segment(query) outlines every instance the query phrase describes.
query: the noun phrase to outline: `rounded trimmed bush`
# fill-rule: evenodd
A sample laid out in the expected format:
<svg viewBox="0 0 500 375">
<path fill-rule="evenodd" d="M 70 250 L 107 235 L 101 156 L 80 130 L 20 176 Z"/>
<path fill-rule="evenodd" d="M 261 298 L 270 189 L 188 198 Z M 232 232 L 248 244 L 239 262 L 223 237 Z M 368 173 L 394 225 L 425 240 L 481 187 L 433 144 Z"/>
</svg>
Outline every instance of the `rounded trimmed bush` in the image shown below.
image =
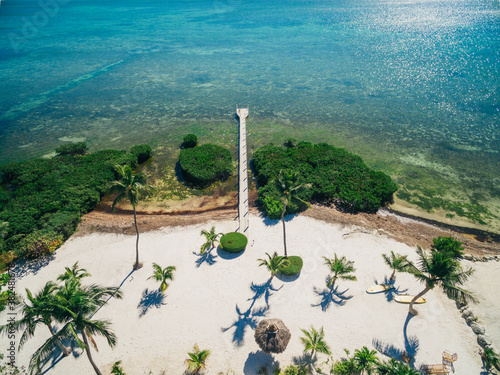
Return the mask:
<svg viewBox="0 0 500 375">
<path fill-rule="evenodd" d="M 299 274 L 300 273 L 303 266 L 303 260 L 298 256 L 290 256 L 287 258 L 290 264 L 286 267 L 282 267 L 280 270 L 280 273 L 285 276 L 294 276 Z"/>
<path fill-rule="evenodd" d="M 140 144 L 142 145 L 137 145 L 131 148 L 130 153 L 137 157 L 139 165 L 140 164 L 141 164 L 148 160 L 151 157 L 152 153 L 152 147 L 146 144 Z"/>
<path fill-rule="evenodd" d="M 229 150 L 220 146 L 212 144 L 207 144 L 197 147 L 184 149 L 180 151 L 179 162 L 184 178 L 189 181 L 198 185 L 205 186 L 217 180 L 225 180 L 231 175 L 232 169 L 232 157 Z"/>
<path fill-rule="evenodd" d="M 248 242 L 248 240 L 246 236 L 240 233 L 236 232 L 232 232 L 225 234 L 221 237 L 220 241 L 220 245 L 223 250 L 233 253 L 237 253 L 244 250 Z"/>
<path fill-rule="evenodd" d="M 198 142 L 197 136 L 194 134 L 187 134 L 183 139 L 182 147 L 187 148 L 192 148 L 197 146 Z"/>
</svg>

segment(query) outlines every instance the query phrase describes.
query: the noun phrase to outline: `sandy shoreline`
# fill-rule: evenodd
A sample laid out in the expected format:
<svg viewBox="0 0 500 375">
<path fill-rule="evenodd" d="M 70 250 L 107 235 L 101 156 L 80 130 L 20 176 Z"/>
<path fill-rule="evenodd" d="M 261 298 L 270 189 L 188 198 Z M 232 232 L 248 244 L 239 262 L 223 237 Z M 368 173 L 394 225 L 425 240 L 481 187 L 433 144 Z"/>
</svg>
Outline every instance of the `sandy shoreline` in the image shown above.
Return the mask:
<svg viewBox="0 0 500 375">
<path fill-rule="evenodd" d="M 16 290 L 38 290 L 49 280 L 53 280 L 76 260 L 93 275 L 88 281 L 110 286 L 122 284 L 123 300 L 111 300 L 95 317 L 110 320 L 119 341 L 115 349 L 110 349 L 102 338 L 98 338 L 99 353 L 95 353 L 95 360 L 104 373 L 109 373 L 112 363 L 122 359 L 126 374 L 182 374 L 186 368 L 184 361 L 195 343 L 213 351 L 207 362 L 210 373 L 233 370 L 237 374 L 255 374 L 259 366 L 277 361 L 283 367 L 302 357 L 301 328 L 324 327 L 327 341 L 332 349 L 334 360 L 343 356 L 343 347 L 352 350 L 365 346 L 381 349 L 385 347 L 395 355 L 418 341 L 415 365 L 440 363 L 443 349 L 459 353 L 459 361 L 455 363 L 456 374 L 480 374 L 481 364 L 476 337 L 460 315 L 454 303 L 436 289 L 428 293 L 428 303 L 418 307 L 419 315 L 407 321 L 407 305 L 397 304 L 384 294 L 368 295 L 365 290 L 376 282 L 380 282 L 391 272 L 383 263 L 381 254 L 394 250 L 415 260 L 415 248 L 392 238 L 379 230 L 315 219 L 304 215 L 290 218 L 287 224 L 290 255 L 300 255 L 304 260 L 303 272 L 296 280 L 274 279 L 270 284 L 268 271 L 258 265 L 257 258 L 265 257 L 265 252 L 282 251 L 281 225 L 252 214 L 250 224 L 249 245 L 243 254 L 236 257 L 214 250 L 204 258 L 197 254 L 202 241 L 199 230 L 215 225 L 218 231 L 227 232 L 236 229 L 235 221 L 228 218 L 190 225 L 164 227 L 143 234 L 140 241 L 142 270 L 130 273 L 134 257 L 135 236 L 127 234 L 105 233 L 86 234 L 84 228 L 56 251 L 51 260 L 35 271 L 29 271 L 17 280 Z M 474 307 L 497 347 L 500 347 L 500 335 L 495 324 L 498 299 L 492 283 L 500 277 L 498 262 L 466 263 L 479 268 L 474 284 L 483 303 Z M 293 334 L 286 352 L 272 357 L 261 352 L 253 338 L 254 327 L 262 317 L 276 317 L 283 320 Z M 325 281 L 328 271 L 321 256 L 333 257 L 334 252 L 355 262 L 357 282 L 339 281 L 336 296 L 325 292 Z M 73 355 L 60 361 L 47 373 L 54 374 L 93 374 L 86 356 L 76 349 Z M 149 278 L 153 261 L 164 267 L 171 265 L 177 266 L 176 277 L 163 297 L 156 295 L 157 285 Z M 30 356 L 47 337 L 42 326 L 34 338 L 28 342 L 18 355 L 18 363 L 26 365 Z M 412 276 L 400 274 L 396 284 L 401 289 L 416 294 L 422 287 Z M 327 357 L 320 355 L 317 363 L 325 370 Z M 0 343 L 5 347 L 5 337 Z"/>
</svg>

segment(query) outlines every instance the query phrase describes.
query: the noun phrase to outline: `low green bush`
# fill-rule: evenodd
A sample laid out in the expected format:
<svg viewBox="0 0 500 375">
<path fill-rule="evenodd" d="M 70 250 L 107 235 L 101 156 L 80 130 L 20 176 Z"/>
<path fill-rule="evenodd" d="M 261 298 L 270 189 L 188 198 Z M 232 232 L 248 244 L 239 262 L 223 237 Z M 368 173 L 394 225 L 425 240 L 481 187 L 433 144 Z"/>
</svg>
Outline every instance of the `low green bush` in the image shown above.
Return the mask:
<svg viewBox="0 0 500 375">
<path fill-rule="evenodd" d="M 85 142 L 80 142 L 76 143 L 71 143 L 64 145 L 62 145 L 56 148 L 55 151 L 58 155 L 82 155 L 86 154 L 87 150 L 87 146 Z"/>
<path fill-rule="evenodd" d="M 223 235 L 220 240 L 220 245 L 222 249 L 229 252 L 236 253 L 240 252 L 244 250 L 248 242 L 248 240 L 246 236 L 240 233 L 236 232 L 232 232 Z"/>
<path fill-rule="evenodd" d="M 201 146 L 181 150 L 179 160 L 182 173 L 185 179 L 197 185 L 205 186 L 217 180 L 225 180 L 231 175 L 232 169 L 232 158 L 229 150 L 221 146 L 210 144 L 206 144 Z"/>
<path fill-rule="evenodd" d="M 151 157 L 152 153 L 152 147 L 146 144 L 140 144 L 142 145 L 137 145 L 131 148 L 130 152 L 131 154 L 136 156 L 139 164 L 141 164 L 148 160 Z"/>
<path fill-rule="evenodd" d="M 197 136 L 194 134 L 187 134 L 183 139 L 182 147 L 185 148 L 192 148 L 197 146 L 198 142 Z"/>
<path fill-rule="evenodd" d="M 298 256 L 290 256 L 286 259 L 288 259 L 288 264 L 280 269 L 280 273 L 285 276 L 294 276 L 299 274 L 300 273 L 303 266 L 303 260 Z"/>
<path fill-rule="evenodd" d="M 13 253 L 19 258 L 35 258 L 52 252 L 58 248 L 63 242 L 63 237 L 53 232 L 42 232 L 36 231 L 24 236 L 18 243 Z"/>
</svg>

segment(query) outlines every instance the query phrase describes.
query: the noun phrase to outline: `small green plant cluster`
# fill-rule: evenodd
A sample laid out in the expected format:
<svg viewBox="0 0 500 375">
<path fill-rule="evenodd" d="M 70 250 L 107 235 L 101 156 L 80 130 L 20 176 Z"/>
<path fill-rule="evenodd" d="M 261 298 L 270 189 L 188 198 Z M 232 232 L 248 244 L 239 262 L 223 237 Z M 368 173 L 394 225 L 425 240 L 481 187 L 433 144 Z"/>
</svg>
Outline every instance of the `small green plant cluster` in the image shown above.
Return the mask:
<svg viewBox="0 0 500 375">
<path fill-rule="evenodd" d="M 211 144 L 205 144 L 205 145 L 189 148 L 182 149 L 180 153 L 179 160 L 182 173 L 186 180 L 198 186 L 205 187 L 218 180 L 225 180 L 232 174 L 232 157 L 230 151 L 222 146 Z"/>
<path fill-rule="evenodd" d="M 0 165 L 0 256 L 1 260 L 0 269 L 13 259 L 10 254 L 22 258 L 26 257 L 31 258 L 54 250 L 75 231 L 82 215 L 94 209 L 107 190 L 108 183 L 116 178 L 114 164 L 128 164 L 134 166 L 138 163 L 138 155 L 144 155 L 142 151 L 135 154 L 124 151 L 106 150 L 90 154 L 82 154 L 62 153 L 56 157 L 48 159 L 37 159 Z M 136 150 L 147 148 L 139 145 Z"/>
<path fill-rule="evenodd" d="M 270 144 L 259 148 L 253 155 L 253 163 L 258 182 L 261 186 L 259 190 L 259 205 L 269 218 L 278 219 L 281 215 L 282 204 L 277 187 L 269 182 L 276 180 L 281 170 L 288 170 L 298 174 L 298 179 L 304 184 L 310 184 L 311 188 L 305 189 L 298 195 L 299 201 L 326 203 L 334 203 L 339 207 L 346 210 L 355 211 L 374 212 L 380 207 L 392 201 L 393 193 L 397 191 L 397 186 L 388 175 L 368 168 L 361 158 L 341 148 L 337 148 L 326 143 L 314 144 L 307 142 L 299 142 L 295 147 L 283 147 Z M 303 204 L 297 203 L 286 206 L 286 213 L 290 214 L 304 210 L 307 206 Z"/>
<path fill-rule="evenodd" d="M 282 275 L 287 276 L 294 276 L 299 274 L 300 273 L 303 266 L 303 261 L 301 257 L 297 256 L 289 256 L 288 258 L 287 256 L 288 263 L 284 264 L 280 269 L 279 271 Z"/>
<path fill-rule="evenodd" d="M 76 143 L 71 143 L 63 145 L 60 146 L 55 149 L 56 154 L 59 155 L 82 155 L 86 154 L 88 149 L 86 143 L 84 142 L 80 142 Z"/>
<path fill-rule="evenodd" d="M 152 155 L 152 147 L 146 144 L 141 144 L 143 145 L 137 145 L 131 148 L 130 153 L 135 156 L 137 157 L 137 161 L 140 165 L 141 164 L 148 160 Z"/>
<path fill-rule="evenodd" d="M 231 232 L 223 235 L 220 240 L 220 245 L 222 249 L 229 252 L 236 253 L 243 251 L 246 247 L 248 242 L 248 238 L 244 234 L 236 232 Z"/>
<path fill-rule="evenodd" d="M 192 148 L 197 146 L 198 142 L 197 136 L 194 134 L 187 134 L 183 139 L 182 147 L 185 148 Z"/>
</svg>

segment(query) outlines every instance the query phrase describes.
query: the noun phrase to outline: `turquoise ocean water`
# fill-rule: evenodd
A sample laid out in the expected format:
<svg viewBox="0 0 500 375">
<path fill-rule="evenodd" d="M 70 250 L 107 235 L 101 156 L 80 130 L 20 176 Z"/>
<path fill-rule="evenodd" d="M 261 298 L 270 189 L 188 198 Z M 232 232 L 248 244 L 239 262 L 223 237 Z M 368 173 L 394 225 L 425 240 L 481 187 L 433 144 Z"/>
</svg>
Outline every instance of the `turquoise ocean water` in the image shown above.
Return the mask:
<svg viewBox="0 0 500 375">
<path fill-rule="evenodd" d="M 469 219 L 498 225 L 500 210 L 500 5 L 497 0 L 430 0 L 414 1 L 354 0 L 350 1 L 260 0 L 141 0 L 2 0 L 0 4 L 0 163 L 50 154 L 62 142 L 85 140 L 93 151 L 107 147 L 120 148 L 147 141 L 156 147 L 178 144 L 182 135 L 193 130 L 207 140 L 211 138 L 227 144 L 236 141 L 235 105 L 250 105 L 249 144 L 258 145 L 268 141 L 280 142 L 286 137 L 330 142 L 362 155 L 370 165 L 388 172 L 402 185 L 401 198 L 414 202 L 427 211 L 440 206 L 451 217 L 469 215 Z"/>
</svg>

